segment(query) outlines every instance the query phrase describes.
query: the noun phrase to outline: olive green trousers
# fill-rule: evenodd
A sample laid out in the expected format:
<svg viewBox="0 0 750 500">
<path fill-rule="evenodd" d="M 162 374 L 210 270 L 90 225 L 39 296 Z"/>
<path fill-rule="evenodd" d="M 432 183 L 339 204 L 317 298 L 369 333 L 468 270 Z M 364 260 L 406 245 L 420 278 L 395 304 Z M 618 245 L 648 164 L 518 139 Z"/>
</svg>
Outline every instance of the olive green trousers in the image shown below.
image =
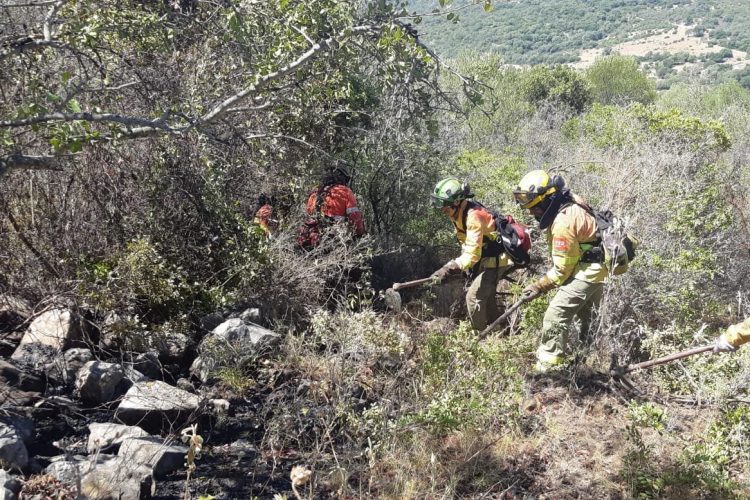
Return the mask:
<svg viewBox="0 0 750 500">
<path fill-rule="evenodd" d="M 576 316 L 581 322 L 581 342 L 587 342 L 591 333 L 594 311 L 601 302 L 605 283 L 592 283 L 571 278 L 560 288 L 550 302 L 543 319 L 542 335 L 541 344 L 537 351 L 537 357 L 540 362 L 552 365 L 560 364 L 565 362 L 565 357 L 568 353 L 568 335 Z"/>
</svg>

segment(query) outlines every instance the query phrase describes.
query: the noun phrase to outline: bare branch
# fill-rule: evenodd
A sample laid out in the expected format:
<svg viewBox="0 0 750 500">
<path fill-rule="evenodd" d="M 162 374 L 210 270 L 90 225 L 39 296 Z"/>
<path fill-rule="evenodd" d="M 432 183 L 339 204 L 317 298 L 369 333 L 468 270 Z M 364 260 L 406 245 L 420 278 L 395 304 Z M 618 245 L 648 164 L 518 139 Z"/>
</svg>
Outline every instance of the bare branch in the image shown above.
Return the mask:
<svg viewBox="0 0 750 500">
<path fill-rule="evenodd" d="M 34 7 L 41 7 L 54 4 L 57 0 L 48 0 L 44 1 L 35 2 L 21 3 L 4 5 L 3 7 L 8 8 Z"/>
<path fill-rule="evenodd" d="M 257 75 L 253 84 L 234 95 L 226 99 L 203 116 L 196 125 L 201 124 L 206 124 L 216 120 L 225 114 L 227 110 L 234 107 L 249 96 L 258 92 L 273 82 L 280 79 L 309 64 L 317 58 L 322 53 L 331 47 L 337 45 L 338 41 L 336 37 L 331 37 L 316 44 L 292 62 L 275 72 L 264 75 Z M 372 30 L 373 26 L 359 26 L 351 28 L 351 33 L 363 33 Z M 340 38 L 346 36 L 342 34 Z"/>
<path fill-rule="evenodd" d="M 64 4 L 67 0 L 58 0 L 52 5 L 47 14 L 44 21 L 43 27 L 44 41 L 51 41 L 52 37 L 51 31 L 50 27 L 53 19 L 59 10 Z"/>
<path fill-rule="evenodd" d="M 72 52 L 77 52 L 76 49 L 71 46 L 61 42 L 52 40 L 36 40 L 29 37 L 25 37 L 22 39 L 4 44 L 5 48 L 0 53 L 0 60 L 7 58 L 11 53 L 44 48 L 68 49 Z"/>
<path fill-rule="evenodd" d="M 87 112 L 77 113 L 64 113 L 58 112 L 43 115 L 39 115 L 29 118 L 17 120 L 8 120 L 0 121 L 0 128 L 20 127 L 52 122 L 86 121 L 93 122 L 118 123 L 124 125 L 129 129 L 136 126 L 154 128 L 152 129 L 168 132 L 177 132 L 181 130 L 170 127 L 164 121 L 164 117 L 153 120 L 135 117 L 130 117 L 108 113 L 91 113 Z"/>
<path fill-rule="evenodd" d="M 57 156 L 33 156 L 17 154 L 10 154 L 12 155 L 0 156 L 0 177 L 12 169 L 39 170 L 60 170 L 59 161 L 61 157 Z"/>
<path fill-rule="evenodd" d="M 279 138 L 288 140 L 302 144 L 327 156 L 331 156 L 327 151 L 302 139 L 292 136 L 281 134 L 252 134 L 254 135 L 245 136 L 244 139 L 247 140 L 257 139 L 274 138 Z"/>
</svg>

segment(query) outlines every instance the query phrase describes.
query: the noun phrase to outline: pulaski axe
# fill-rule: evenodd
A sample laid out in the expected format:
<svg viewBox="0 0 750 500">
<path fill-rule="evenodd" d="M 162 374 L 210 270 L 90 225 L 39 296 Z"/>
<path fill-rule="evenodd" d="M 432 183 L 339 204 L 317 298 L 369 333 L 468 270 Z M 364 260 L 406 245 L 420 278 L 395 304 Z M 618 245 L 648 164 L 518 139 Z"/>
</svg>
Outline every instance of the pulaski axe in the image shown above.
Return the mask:
<svg viewBox="0 0 750 500">
<path fill-rule="evenodd" d="M 406 288 L 410 288 L 435 281 L 435 277 L 429 277 L 401 283 L 394 283 L 392 287 L 387 289 L 384 293 L 384 299 L 388 308 L 398 312 L 401 311 L 402 300 L 398 290 Z"/>
<path fill-rule="evenodd" d="M 646 369 L 655 366 L 669 363 L 681 359 L 713 350 L 714 344 L 696 347 L 673 354 L 631 365 L 623 366 L 615 366 L 609 370 L 611 375 L 621 377 L 626 374 L 642 369 Z"/>
</svg>

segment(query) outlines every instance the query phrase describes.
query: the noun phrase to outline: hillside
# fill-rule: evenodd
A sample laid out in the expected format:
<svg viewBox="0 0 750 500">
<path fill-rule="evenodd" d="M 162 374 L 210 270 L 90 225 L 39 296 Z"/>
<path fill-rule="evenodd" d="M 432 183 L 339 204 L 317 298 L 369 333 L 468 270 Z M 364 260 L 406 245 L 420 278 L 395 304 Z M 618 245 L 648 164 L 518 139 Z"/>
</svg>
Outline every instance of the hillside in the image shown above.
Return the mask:
<svg viewBox="0 0 750 500">
<path fill-rule="evenodd" d="M 0 499 L 158 499 L 717 498 L 750 498 L 750 349 L 740 335 L 750 322 L 750 91 L 735 80 L 715 81 L 686 70 L 683 81 L 660 79 L 629 55 L 599 54 L 605 41 L 623 52 L 668 47 L 708 59 L 721 52 L 689 32 L 705 20 L 681 17 L 704 2 L 621 2 L 546 2 L 566 12 L 558 22 L 582 38 L 589 28 L 575 24 L 604 14 L 614 32 L 558 52 L 551 14 L 532 1 L 503 5 L 481 19 L 507 24 L 516 7 L 523 10 L 513 39 L 546 44 L 549 56 L 564 54 L 570 64 L 538 64 L 476 49 L 436 58 L 429 38 L 451 7 L 415 27 L 404 16 L 402 1 L 299 0 L 259 1 L 23 0 L 0 8 L 0 455 Z M 728 10 L 714 35 L 740 40 Z M 640 370 L 634 365 L 694 349 L 701 352 Z M 621 16 L 642 17 L 643 36 L 632 37 Z M 468 8 L 455 28 L 472 37 Z M 585 68 L 573 66 L 573 53 L 595 57 Z M 748 47 L 738 46 L 732 60 L 739 66 Z"/>
<path fill-rule="evenodd" d="M 592 2 L 569 0 L 535 0 L 519 2 L 494 1 L 492 12 L 485 12 L 480 6 L 458 1 L 451 4 L 459 21 L 447 20 L 445 15 L 424 15 L 420 24 L 421 37 L 439 53 L 447 57 L 454 57 L 466 50 L 497 53 L 509 64 L 523 65 L 568 63 L 578 67 L 586 67 L 597 55 L 617 53 L 636 57 L 666 87 L 678 81 L 700 77 L 711 83 L 735 78 L 748 88 L 747 54 L 750 50 L 750 7 L 745 2 L 696 0 L 646 0 L 631 2 L 611 0 Z M 439 3 L 425 0 L 409 2 L 409 11 L 421 14 L 430 13 Z"/>
</svg>

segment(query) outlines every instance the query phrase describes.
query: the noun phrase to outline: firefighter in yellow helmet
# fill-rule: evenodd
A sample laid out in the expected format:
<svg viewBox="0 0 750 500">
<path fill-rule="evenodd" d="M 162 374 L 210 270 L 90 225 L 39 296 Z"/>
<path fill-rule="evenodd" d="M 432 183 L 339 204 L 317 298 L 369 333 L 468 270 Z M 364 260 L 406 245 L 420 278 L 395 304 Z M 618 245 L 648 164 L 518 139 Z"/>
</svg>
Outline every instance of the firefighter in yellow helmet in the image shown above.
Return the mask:
<svg viewBox="0 0 750 500">
<path fill-rule="evenodd" d="M 543 373 L 558 365 L 565 365 L 568 361 L 568 333 L 576 316 L 581 321 L 581 337 L 586 338 L 590 332 L 593 312 L 602 299 L 604 283 L 608 274 L 607 268 L 601 261 L 601 255 L 596 252 L 598 246 L 597 225 L 593 211 L 582 198 L 570 192 L 561 176 L 551 176 L 543 170 L 534 170 L 525 175 L 513 193 L 517 203 L 531 213 L 545 232 L 552 256 L 552 265 L 545 275 L 524 289 L 524 296 L 528 298 L 558 288 L 557 292 L 547 308 L 543 319 L 542 340 L 537 350 L 536 370 Z"/>
<path fill-rule="evenodd" d="M 722 334 L 716 342 L 714 348 L 714 352 L 732 352 L 736 351 L 738 347 L 750 341 L 750 318 L 746 318 L 743 322 L 730 326 L 724 334 Z"/>
<path fill-rule="evenodd" d="M 451 274 L 463 271 L 468 274 L 472 281 L 466 293 L 466 304 L 470 320 L 474 329 L 482 331 L 489 324 L 499 317 L 496 295 L 498 281 L 509 271 L 513 263 L 498 241 L 496 224 L 492 213 L 480 204 L 471 200 L 474 196 L 468 185 L 453 177 L 449 177 L 438 182 L 431 195 L 432 204 L 451 220 L 461 247 L 461 255 L 449 261 L 432 275 L 437 284 Z"/>
</svg>

